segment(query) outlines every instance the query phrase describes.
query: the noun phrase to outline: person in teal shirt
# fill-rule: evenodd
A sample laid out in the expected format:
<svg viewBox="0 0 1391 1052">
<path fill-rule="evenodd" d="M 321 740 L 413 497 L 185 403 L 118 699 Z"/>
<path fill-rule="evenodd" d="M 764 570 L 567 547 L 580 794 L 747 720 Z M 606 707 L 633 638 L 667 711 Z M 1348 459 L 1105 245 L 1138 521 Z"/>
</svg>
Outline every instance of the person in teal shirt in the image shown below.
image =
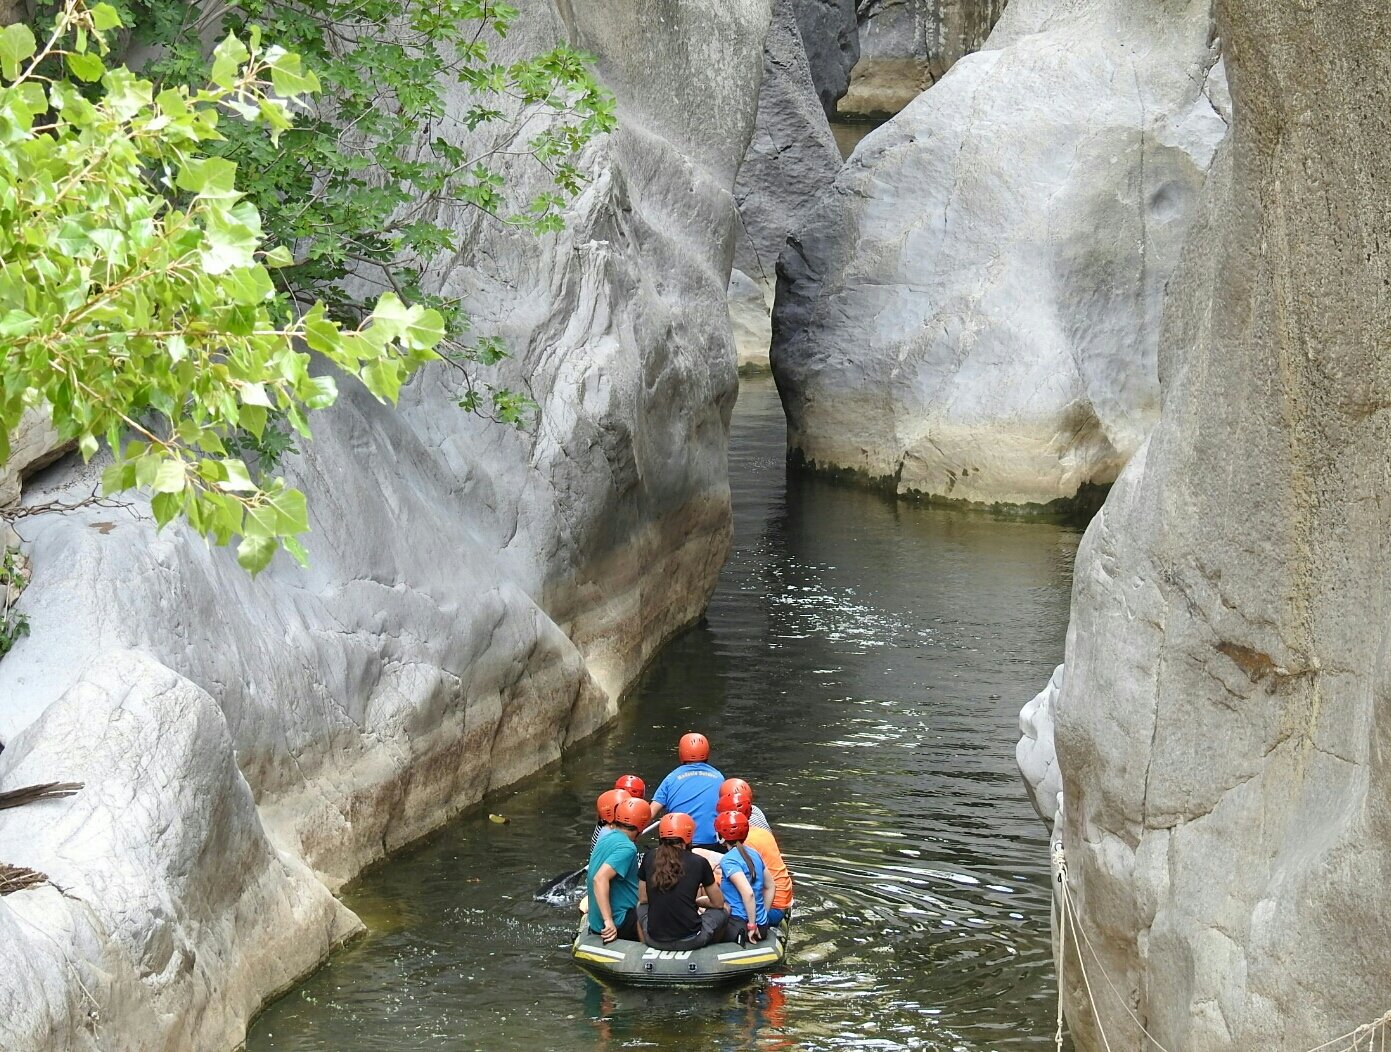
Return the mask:
<svg viewBox="0 0 1391 1052">
<path fill-rule="evenodd" d="M 618 804 L 614 812 L 615 830 L 599 837 L 592 850 L 587 869 L 588 921 L 590 930 L 608 943 L 620 938 L 641 942 L 637 921 L 638 885 L 638 855 L 635 842 L 649 821 L 651 810 L 646 801 L 630 797 Z"/>
</svg>

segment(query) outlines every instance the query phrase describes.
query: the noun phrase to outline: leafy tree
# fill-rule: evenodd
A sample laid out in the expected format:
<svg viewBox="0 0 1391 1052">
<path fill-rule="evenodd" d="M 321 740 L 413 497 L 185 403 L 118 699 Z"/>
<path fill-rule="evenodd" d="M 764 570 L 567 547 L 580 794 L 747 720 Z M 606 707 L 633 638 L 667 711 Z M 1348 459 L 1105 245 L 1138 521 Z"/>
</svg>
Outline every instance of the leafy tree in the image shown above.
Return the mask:
<svg viewBox="0 0 1391 1052">
<path fill-rule="evenodd" d="M 24 24 L 0 29 L 0 462 L 8 455 L 6 438 L 27 406 L 49 404 L 56 428 L 90 458 L 104 438 L 115 456 L 102 481 L 106 493 L 147 486 L 160 527 L 180 516 L 218 544 L 240 537 L 238 560 L 254 574 L 283 546 L 303 562 L 304 495 L 263 474 L 291 445 L 290 431 L 308 437 L 307 412 L 333 403 L 333 377 L 311 374 L 309 349 L 361 380 L 374 395 L 392 402 L 413 369 L 443 356 L 463 377 L 462 407 L 482 404 L 469 367 L 504 355 L 497 340 L 462 341 L 467 322 L 456 304 L 421 295 L 420 270 L 430 259 L 455 248 L 450 231 L 427 218 L 440 201 L 461 201 L 534 232 L 555 229 L 561 204 L 581 183 L 572 157 L 590 137 L 613 126 L 612 101 L 592 80 L 580 55 L 564 47 L 508 67 L 489 61 L 483 32 L 504 33 L 516 10 L 486 2 L 392 0 L 235 8 L 225 16 L 232 31 L 205 59 L 185 3 L 142 7 L 137 40 L 160 55 L 149 67 L 159 84 L 105 61 L 108 40 L 132 14 L 104 3 L 65 0 L 42 46 Z M 438 135 L 418 149 L 421 127 L 445 119 L 505 126 L 491 157 L 524 153 L 549 170 L 556 189 L 510 208 L 501 174 Z M 265 46 L 251 15 L 266 15 L 271 32 L 314 57 L 332 98 L 296 125 L 293 110 L 320 90 L 321 78 L 281 44 Z M 445 114 L 437 78 L 452 73 L 497 107 L 480 104 L 456 119 Z M 494 413 L 520 420 L 526 400 L 508 391 L 488 389 Z M 351 290 L 374 275 L 384 290 L 370 303 Z M 519 135 L 539 113 L 543 127 L 523 144 Z M 252 468 L 233 453 L 256 453 Z"/>
</svg>

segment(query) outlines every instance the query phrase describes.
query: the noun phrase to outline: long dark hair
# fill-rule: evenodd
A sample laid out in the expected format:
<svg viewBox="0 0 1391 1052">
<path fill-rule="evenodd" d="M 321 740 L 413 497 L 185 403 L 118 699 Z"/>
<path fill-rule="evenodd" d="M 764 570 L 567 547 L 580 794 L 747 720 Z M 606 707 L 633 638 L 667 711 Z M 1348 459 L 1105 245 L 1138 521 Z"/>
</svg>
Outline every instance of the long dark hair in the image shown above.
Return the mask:
<svg viewBox="0 0 1391 1052">
<path fill-rule="evenodd" d="M 660 841 L 659 845 L 655 850 L 652 874 L 650 883 L 657 891 L 668 891 L 676 887 L 684 871 L 684 858 L 686 851 L 686 846 L 682 840 L 674 838 L 667 838 Z"/>
</svg>

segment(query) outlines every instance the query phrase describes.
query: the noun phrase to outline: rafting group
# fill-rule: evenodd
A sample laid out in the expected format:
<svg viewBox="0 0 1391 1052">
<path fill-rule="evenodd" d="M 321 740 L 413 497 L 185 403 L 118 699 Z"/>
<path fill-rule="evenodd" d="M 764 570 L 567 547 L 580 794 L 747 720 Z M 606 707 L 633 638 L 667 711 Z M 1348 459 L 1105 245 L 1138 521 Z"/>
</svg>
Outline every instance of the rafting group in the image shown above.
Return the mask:
<svg viewBox="0 0 1391 1052">
<path fill-rule="evenodd" d="M 678 745 L 679 765 L 660 783 L 649 804 L 643 780 L 635 775 L 623 775 L 596 802 L 597 819 L 586 874 L 586 894 L 579 907 L 586 917 L 574 947 L 578 961 L 638 981 L 675 976 L 671 968 L 654 969 L 654 963 L 686 962 L 678 978 L 700 981 L 780 960 L 785 942 L 785 924 L 793 904 L 793 881 L 764 812 L 755 804 L 751 786 L 741 778 L 727 778 L 709 763 L 710 745 L 704 734 L 683 734 Z M 637 840 L 655 825 L 658 839 L 657 847 L 639 856 Z M 752 952 L 696 955 L 696 951 L 725 944 L 754 948 Z"/>
</svg>

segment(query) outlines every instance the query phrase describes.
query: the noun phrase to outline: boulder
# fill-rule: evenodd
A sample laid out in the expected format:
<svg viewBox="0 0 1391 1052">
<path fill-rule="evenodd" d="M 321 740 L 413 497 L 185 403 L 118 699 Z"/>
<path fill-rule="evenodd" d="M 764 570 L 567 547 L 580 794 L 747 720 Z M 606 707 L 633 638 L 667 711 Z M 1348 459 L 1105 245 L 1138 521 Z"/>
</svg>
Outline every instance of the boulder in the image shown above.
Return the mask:
<svg viewBox="0 0 1391 1052">
<path fill-rule="evenodd" d="M 828 117 L 835 113 L 837 100 L 844 96 L 849 86 L 851 73 L 860 53 L 855 0 L 792 0 L 793 11 L 802 39 L 816 93 Z"/>
<path fill-rule="evenodd" d="M 51 463 L 73 447 L 72 443 L 62 441 L 52 424 L 46 409 L 29 409 L 24 412 L 15 431 L 9 436 L 10 448 L 9 456 L 0 467 L 0 508 L 11 507 L 19 501 L 23 479 Z"/>
<path fill-rule="evenodd" d="M 361 925 L 299 861 L 276 851 L 262 828 L 250 788 L 238 768 L 225 717 L 208 693 L 138 651 L 114 651 L 96 658 L 74 684 L 0 754 L 0 789 L 53 781 L 83 782 L 78 794 L 0 812 L 0 860 L 44 873 L 49 883 L 0 898 L 0 930 L 8 962 L 0 988 L 0 1048 L 118 1050 L 232 1048 L 242 1039 L 247 1021 L 267 994 L 288 986 Z"/>
<path fill-rule="evenodd" d="M 773 0 L 773 20 L 765 42 L 763 74 L 754 133 L 741 164 L 734 190 L 741 225 L 735 244 L 735 280 L 730 287 L 731 314 L 735 327 L 740 366 L 767 371 L 771 330 L 769 314 L 773 297 L 777 259 L 790 232 L 799 224 L 819 194 L 827 189 L 841 166 L 841 157 L 825 115 L 818 102 L 794 14 L 794 0 Z M 751 280 L 758 288 L 756 297 L 745 283 Z"/>
<path fill-rule="evenodd" d="M 1162 343 L 1163 409 L 1147 447 L 1131 461 L 1079 549 L 1064 681 L 1054 706 L 1057 753 L 1067 807 L 1060 825 L 1079 922 L 1097 951 L 1090 984 L 1104 971 L 1158 1045 L 1187 1052 L 1354 1046 L 1348 1034 L 1386 1012 L 1391 945 L 1384 926 L 1391 902 L 1391 563 L 1384 541 L 1391 529 L 1391 361 L 1386 352 L 1391 255 L 1384 229 L 1391 210 L 1391 21 L 1376 0 L 1294 6 L 1274 0 L 1220 0 L 1216 20 L 1232 83 L 1232 135 L 1219 154 L 1166 308 Z M 1105 993 L 1089 1006 L 1071 958 L 1064 988 L 1077 1047 L 1148 1048 L 1130 1014 Z"/>
<path fill-rule="evenodd" d="M 959 59 L 981 48 L 1006 6 L 1007 0 L 864 0 L 858 10 L 860 56 L 852 71 L 848 91 L 836 108 L 841 117 L 886 118 L 898 112 L 941 77 Z"/>
<path fill-rule="evenodd" d="M 726 431 L 738 384 L 725 296 L 735 240 L 734 177 L 752 133 L 769 11 L 767 0 L 595 1 L 578 6 L 559 1 L 527 6 L 498 57 L 539 51 L 564 38 L 598 57 L 599 75 L 618 97 L 619 129 L 585 151 L 586 188 L 567 211 L 564 231 L 538 239 L 503 227 L 465 206 L 438 216 L 461 233 L 458 258 L 431 271 L 440 291 L 463 298 L 478 331 L 501 335 L 514 356 L 487 380 L 526 392 L 540 405 L 534 421 L 519 431 L 459 410 L 455 378 L 441 367 L 418 374 L 393 410 L 345 380 L 338 406 L 316 417 L 314 438 L 283 469 L 310 499 L 309 568 L 280 556 L 255 580 L 183 527 L 155 531 L 146 504 L 25 520 L 33 576 L 20 604 L 33 630 L 0 664 L 0 742 L 10 749 L 45 749 L 46 715 L 85 676 L 93 689 L 110 687 L 94 659 L 112 650 L 135 650 L 213 698 L 266 836 L 287 865 L 302 865 L 333 890 L 370 862 L 431 830 L 493 790 L 534 771 L 614 715 L 624 692 L 665 639 L 702 614 L 731 538 Z M 24 976 L 0 969 L 0 1004 L 16 1003 L 43 986 L 48 1004 L 73 1004 L 77 976 L 56 962 L 109 938 L 86 921 L 44 930 L 59 946 Z M 148 1047 L 229 1047 L 246 1015 L 238 1006 L 199 1043 L 185 1045 L 197 1001 L 181 999 L 133 1029 Z M 283 985 L 284 974 L 254 967 L 272 947 L 253 926 L 228 959 L 208 961 L 208 979 L 246 974 L 251 1008 Z M 146 849 L 135 841 L 80 861 L 85 880 L 110 883 Z M 471 154 L 507 144 L 511 129 L 454 126 L 448 131 Z M 74 466 L 26 500 L 83 492 L 102 465 Z M 136 781 L 151 761 L 142 748 L 110 759 L 120 784 Z M 57 1017 L 35 1052 L 69 1047 L 80 1018 Z M 515 169 L 510 188 L 524 202 L 546 185 L 534 170 Z M 161 918 L 141 905 L 130 912 L 131 939 L 158 931 Z M 319 959 L 328 944 L 321 939 L 286 960 Z M 464 86 L 452 86 L 451 110 L 468 107 Z M 94 988 L 103 1015 L 116 1009 Z"/>
<path fill-rule="evenodd" d="M 1208 0 L 1091 0 L 1059 10 L 1045 0 L 1014 0 L 983 51 L 961 59 L 939 83 L 861 143 L 780 259 L 772 363 L 789 421 L 792 453 L 811 466 L 852 472 L 906 494 L 972 502 L 1044 505 L 1074 498 L 1084 486 L 1109 484 L 1152 426 L 1158 406 L 1157 333 L 1162 301 L 1217 143 L 1226 132 L 1224 72 L 1210 34 Z"/>
</svg>

